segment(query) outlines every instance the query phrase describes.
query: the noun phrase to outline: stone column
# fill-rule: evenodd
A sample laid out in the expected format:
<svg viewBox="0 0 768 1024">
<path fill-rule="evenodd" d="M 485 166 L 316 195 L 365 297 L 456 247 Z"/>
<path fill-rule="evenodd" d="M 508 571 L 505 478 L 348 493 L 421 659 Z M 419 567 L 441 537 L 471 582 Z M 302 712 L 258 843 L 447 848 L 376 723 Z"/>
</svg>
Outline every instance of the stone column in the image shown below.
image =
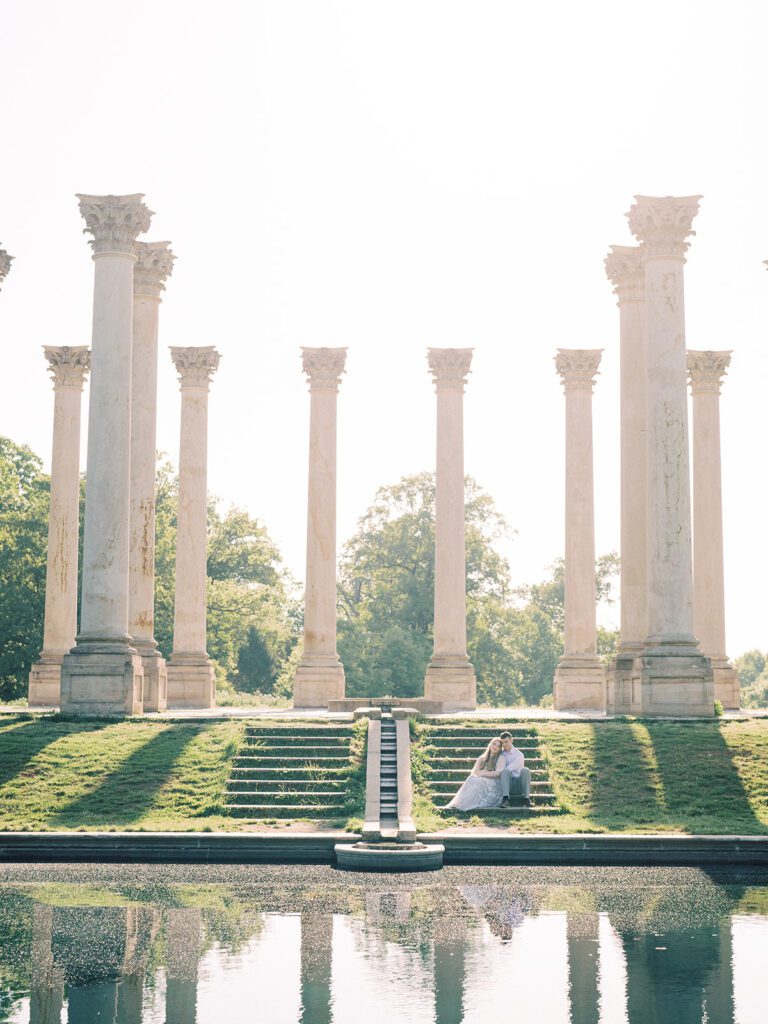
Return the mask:
<svg viewBox="0 0 768 1024">
<path fill-rule="evenodd" d="M 91 241 L 95 264 L 94 299 L 80 631 L 75 649 L 63 659 L 61 682 L 61 711 L 72 714 L 138 714 L 142 712 L 143 669 L 128 632 L 128 586 L 130 490 L 130 427 L 134 246 L 138 234 L 148 229 L 151 215 L 140 194 L 127 196 L 78 196 Z"/>
<path fill-rule="evenodd" d="M 476 708 L 476 681 L 474 669 L 467 656 L 463 426 L 463 393 L 474 349 L 429 348 L 428 365 L 434 380 L 437 397 L 435 545 L 434 630 L 434 650 L 426 672 L 424 692 L 427 699 L 442 702 L 445 711 Z"/>
<path fill-rule="evenodd" d="M 166 709 L 167 675 L 166 664 L 158 649 L 154 634 L 156 446 L 158 334 L 159 307 L 165 280 L 171 274 L 174 257 L 167 242 L 136 242 L 136 263 L 134 274 L 132 385 L 131 398 L 131 485 L 129 583 L 129 631 L 142 661 L 144 676 L 143 701 L 144 711 L 161 711 Z"/>
<path fill-rule="evenodd" d="M 645 278 L 639 247 L 613 246 L 605 261 L 606 274 L 614 286 L 620 313 L 620 406 L 621 486 L 620 642 L 617 654 L 607 673 L 607 712 L 614 714 L 628 714 L 632 711 L 631 676 L 634 659 L 642 649 L 647 632 L 646 619 L 647 590 L 646 569 L 646 369 L 645 336 Z"/>
<path fill-rule="evenodd" d="M 693 620 L 695 636 L 699 639 L 702 652 L 711 659 L 714 677 L 714 696 L 727 709 L 737 709 L 739 705 L 738 675 L 725 654 L 725 622 L 721 466 L 719 398 L 722 377 L 730 363 L 731 351 L 687 351 L 687 366 L 693 401 Z"/>
<path fill-rule="evenodd" d="M 644 715 L 713 715 L 713 673 L 709 659 L 700 653 L 693 632 L 693 593 L 683 274 L 684 257 L 700 197 L 664 198 L 638 196 L 628 215 L 631 230 L 642 244 L 641 254 L 645 271 L 647 364 L 647 635 L 643 652 L 635 660 L 632 677 L 633 709 Z"/>
<path fill-rule="evenodd" d="M 209 708 L 215 706 L 215 673 L 206 649 L 207 580 L 207 445 L 209 384 L 219 364 L 220 356 L 213 346 L 203 347 L 171 347 L 171 354 L 180 379 L 181 411 L 173 651 L 168 666 L 167 706 Z"/>
<path fill-rule="evenodd" d="M 52 451 L 43 648 L 39 660 L 32 666 L 29 684 L 29 706 L 59 706 L 61 667 L 63 658 L 74 645 L 77 631 L 77 600 L 79 521 L 79 477 L 81 394 L 90 363 L 90 350 L 86 347 L 45 347 L 44 351 L 54 383 L 53 447 Z"/>
<path fill-rule="evenodd" d="M 336 477 L 337 393 L 346 358 L 346 348 L 302 348 L 303 368 L 310 385 L 310 423 L 306 574 L 303 653 L 294 678 L 294 706 L 299 707 L 327 707 L 330 700 L 343 699 L 345 692 L 344 670 L 337 653 L 336 640 Z"/>
<path fill-rule="evenodd" d="M 0 248 L 0 286 L 3 282 L 10 270 L 11 261 L 14 259 L 6 250 Z"/>
<path fill-rule="evenodd" d="M 565 627 L 564 652 L 558 663 L 554 679 L 554 705 L 558 710 L 575 709 L 605 710 L 605 672 L 597 653 L 592 416 L 592 392 L 601 357 L 602 350 L 559 349 L 555 360 L 558 373 L 562 378 L 566 399 L 566 423 L 565 550 L 564 573 L 565 597 Z"/>
</svg>

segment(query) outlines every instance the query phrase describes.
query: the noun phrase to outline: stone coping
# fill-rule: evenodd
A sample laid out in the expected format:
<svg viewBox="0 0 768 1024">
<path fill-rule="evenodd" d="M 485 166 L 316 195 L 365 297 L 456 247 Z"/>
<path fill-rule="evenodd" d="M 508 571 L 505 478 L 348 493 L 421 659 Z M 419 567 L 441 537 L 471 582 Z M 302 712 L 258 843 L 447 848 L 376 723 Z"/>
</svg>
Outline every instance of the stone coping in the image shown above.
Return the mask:
<svg viewBox="0 0 768 1024">
<path fill-rule="evenodd" d="M 101 862 L 230 863 L 335 863 L 334 846 L 339 843 L 355 843 L 361 836 L 343 832 L 266 834 L 217 832 L 203 833 L 165 832 L 0 832 L 0 862 Z M 464 836 L 435 833 L 418 835 L 419 842 L 445 846 L 445 864 L 652 865 L 688 866 L 723 865 L 768 866 L 768 836 L 647 834 L 556 835 L 542 834 L 475 834 Z"/>
</svg>

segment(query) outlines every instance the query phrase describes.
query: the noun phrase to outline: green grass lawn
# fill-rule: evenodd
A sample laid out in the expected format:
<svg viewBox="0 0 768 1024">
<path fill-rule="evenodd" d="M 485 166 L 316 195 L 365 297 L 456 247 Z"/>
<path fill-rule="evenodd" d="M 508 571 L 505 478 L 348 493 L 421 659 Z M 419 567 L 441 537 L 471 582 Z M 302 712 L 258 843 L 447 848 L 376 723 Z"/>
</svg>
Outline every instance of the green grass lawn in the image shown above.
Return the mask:
<svg viewBox="0 0 768 1024">
<path fill-rule="evenodd" d="M 528 722 L 536 731 L 561 812 L 513 819 L 504 814 L 462 819 L 435 811 L 431 802 L 422 798 L 417 802 L 416 825 L 424 832 L 455 825 L 509 829 L 522 832 L 667 832 L 713 834 L 768 834 L 768 721 L 669 722 L 642 720 L 620 720 L 602 723 L 562 722 Z"/>
</svg>

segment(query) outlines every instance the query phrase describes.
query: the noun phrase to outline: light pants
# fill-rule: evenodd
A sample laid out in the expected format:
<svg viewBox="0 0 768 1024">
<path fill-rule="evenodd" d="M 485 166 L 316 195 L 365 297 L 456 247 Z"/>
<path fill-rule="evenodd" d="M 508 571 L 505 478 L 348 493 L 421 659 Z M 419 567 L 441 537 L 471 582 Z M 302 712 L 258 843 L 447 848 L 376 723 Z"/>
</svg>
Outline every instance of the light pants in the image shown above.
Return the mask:
<svg viewBox="0 0 768 1024">
<path fill-rule="evenodd" d="M 520 771 L 519 775 L 513 775 L 509 769 L 503 769 L 500 778 L 502 791 L 502 795 L 506 797 L 515 796 L 522 796 L 526 798 L 530 797 L 531 771 L 524 766 Z"/>
</svg>

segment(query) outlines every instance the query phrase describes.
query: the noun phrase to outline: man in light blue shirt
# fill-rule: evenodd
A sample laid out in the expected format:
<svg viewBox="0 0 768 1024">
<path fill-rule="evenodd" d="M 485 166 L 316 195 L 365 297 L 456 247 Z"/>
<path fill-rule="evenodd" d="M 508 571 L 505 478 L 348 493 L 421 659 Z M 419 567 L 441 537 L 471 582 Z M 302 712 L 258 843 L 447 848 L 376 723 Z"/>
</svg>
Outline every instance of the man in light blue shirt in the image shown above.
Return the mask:
<svg viewBox="0 0 768 1024">
<path fill-rule="evenodd" d="M 502 768 L 500 779 L 503 794 L 500 806 L 504 808 L 508 807 L 510 802 L 510 795 L 522 796 L 524 805 L 531 808 L 530 789 L 531 774 L 529 769 L 524 766 L 524 756 L 521 750 L 514 747 L 511 734 L 506 730 L 500 734 L 502 750 L 499 756 L 498 767 Z"/>
</svg>

